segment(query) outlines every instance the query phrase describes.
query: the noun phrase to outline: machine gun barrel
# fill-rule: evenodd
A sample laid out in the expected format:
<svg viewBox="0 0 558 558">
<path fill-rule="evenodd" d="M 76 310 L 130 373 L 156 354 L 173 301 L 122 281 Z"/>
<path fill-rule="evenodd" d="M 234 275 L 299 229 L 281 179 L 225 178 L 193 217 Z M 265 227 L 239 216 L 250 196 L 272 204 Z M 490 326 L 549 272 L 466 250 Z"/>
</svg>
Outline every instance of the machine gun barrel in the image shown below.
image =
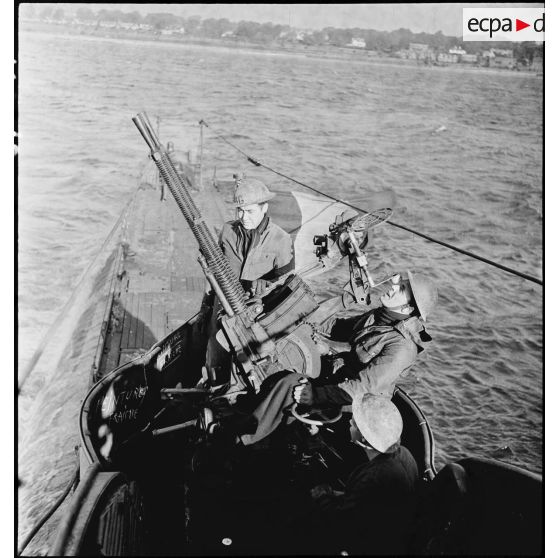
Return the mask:
<svg viewBox="0 0 558 558">
<path fill-rule="evenodd" d="M 151 155 L 162 177 L 173 196 L 199 244 L 200 250 L 217 282 L 227 303 L 233 310 L 236 315 L 242 314 L 245 318 L 249 315 L 244 296 L 244 291 L 240 282 L 232 270 L 228 261 L 209 230 L 199 210 L 195 204 L 190 194 L 182 176 L 178 174 L 168 154 L 159 140 L 152 126 L 146 113 L 141 112 L 132 119 L 151 151 Z M 188 185 L 192 189 L 192 185 L 186 175 L 185 178 Z"/>
<path fill-rule="evenodd" d="M 160 142 L 145 113 L 140 113 L 132 119 L 149 148 L 153 159 L 163 179 L 176 201 L 199 245 L 201 254 L 200 262 L 207 278 L 212 285 L 227 315 L 220 318 L 222 345 L 230 347 L 235 365 L 247 388 L 257 391 L 265 378 L 276 371 L 289 368 L 316 377 L 319 372 L 320 357 L 316 344 L 311 335 L 312 329 L 310 325 L 302 323 L 303 319 L 316 309 L 318 305 L 309 287 L 298 277 L 292 276 L 283 284 L 270 293 L 265 304 L 247 304 L 242 286 L 225 255 L 210 232 L 188 190 L 193 187 L 189 179 L 178 174 L 167 152 Z"/>
</svg>

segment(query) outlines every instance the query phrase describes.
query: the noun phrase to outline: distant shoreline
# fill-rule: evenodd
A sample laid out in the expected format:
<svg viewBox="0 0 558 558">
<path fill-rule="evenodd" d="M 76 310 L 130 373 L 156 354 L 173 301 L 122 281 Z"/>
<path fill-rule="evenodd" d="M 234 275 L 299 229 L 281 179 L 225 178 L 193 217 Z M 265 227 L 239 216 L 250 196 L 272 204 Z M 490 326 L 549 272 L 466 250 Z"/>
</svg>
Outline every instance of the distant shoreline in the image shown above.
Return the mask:
<svg viewBox="0 0 558 558">
<path fill-rule="evenodd" d="M 137 42 L 173 44 L 187 46 L 218 48 L 229 50 L 236 50 L 261 54 L 295 56 L 305 58 L 315 58 L 327 60 L 338 60 L 434 70 L 448 71 L 492 73 L 500 75 L 523 76 L 536 77 L 540 75 L 533 71 L 482 67 L 465 64 L 431 65 L 420 63 L 415 60 L 403 59 L 374 51 L 346 47 L 294 45 L 259 45 L 254 43 L 231 40 L 199 38 L 178 37 L 170 35 L 158 35 L 148 32 L 106 28 L 78 27 L 61 24 L 30 21 L 20 22 L 19 32 L 42 33 L 57 36 L 71 36 Z"/>
</svg>

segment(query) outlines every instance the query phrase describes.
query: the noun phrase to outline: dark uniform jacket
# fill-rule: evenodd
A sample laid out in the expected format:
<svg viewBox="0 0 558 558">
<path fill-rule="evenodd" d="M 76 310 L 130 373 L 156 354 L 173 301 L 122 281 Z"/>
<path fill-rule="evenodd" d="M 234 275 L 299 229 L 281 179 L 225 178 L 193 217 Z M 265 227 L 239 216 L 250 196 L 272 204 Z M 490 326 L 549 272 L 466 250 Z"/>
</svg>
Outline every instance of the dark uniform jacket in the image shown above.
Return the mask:
<svg viewBox="0 0 558 558">
<path fill-rule="evenodd" d="M 315 403 L 350 404 L 355 396 L 369 393 L 391 397 L 395 388 L 396 381 L 407 372 L 414 363 L 418 355 L 432 339 L 426 332 L 422 320 L 414 316 L 390 325 L 375 325 L 374 310 L 362 316 L 345 319 L 333 317 L 324 324 L 322 331 L 329 334 L 332 340 L 341 341 L 349 341 L 351 347 L 350 351 L 339 354 L 344 363 L 336 372 L 334 376 L 335 380 L 326 379 L 325 383 L 336 384 L 314 388 Z"/>
<path fill-rule="evenodd" d="M 239 220 L 225 223 L 220 236 L 219 244 L 230 262 L 233 270 L 243 282 L 250 282 L 263 278 L 272 281 L 294 269 L 294 251 L 291 237 L 281 228 L 272 222 L 267 215 L 255 231 L 245 231 Z"/>
<path fill-rule="evenodd" d="M 318 499 L 319 515 L 323 513 L 325 521 L 323 527 L 329 527 L 333 550 L 346 550 L 350 554 L 404 554 L 406 550 L 416 512 L 418 472 L 417 464 L 411 453 L 402 445 L 395 452 L 382 454 L 359 466 L 353 471 L 347 480 L 344 495 L 326 495 Z"/>
</svg>

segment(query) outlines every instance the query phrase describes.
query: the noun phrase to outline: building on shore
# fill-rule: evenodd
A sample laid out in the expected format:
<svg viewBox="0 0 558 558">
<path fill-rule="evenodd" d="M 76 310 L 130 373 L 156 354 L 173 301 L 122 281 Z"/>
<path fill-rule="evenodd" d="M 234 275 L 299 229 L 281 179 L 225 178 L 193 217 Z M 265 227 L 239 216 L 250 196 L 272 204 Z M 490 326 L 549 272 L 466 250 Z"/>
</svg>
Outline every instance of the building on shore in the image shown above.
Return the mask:
<svg viewBox="0 0 558 558">
<path fill-rule="evenodd" d="M 495 48 L 491 49 L 496 56 L 507 57 L 513 57 L 513 50 L 511 49 L 504 49 Z"/>
<path fill-rule="evenodd" d="M 477 64 L 478 62 L 478 56 L 475 54 L 466 53 L 461 55 L 460 56 L 460 61 L 461 63 L 470 64 Z"/>
<path fill-rule="evenodd" d="M 459 58 L 457 54 L 453 54 L 441 52 L 437 55 L 436 59 L 437 63 L 443 65 L 451 64 L 455 64 L 459 62 Z"/>
<path fill-rule="evenodd" d="M 514 69 L 517 67 L 517 63 L 513 55 L 513 51 L 510 49 L 492 49 L 494 56 L 489 59 L 489 67 L 508 69 Z"/>
<path fill-rule="evenodd" d="M 491 49 L 483 51 L 480 57 L 480 64 L 485 67 L 496 68 L 513 69 L 517 68 L 517 60 L 514 58 L 512 49 L 501 49 L 491 48 Z"/>
<path fill-rule="evenodd" d="M 364 49 L 366 47 L 366 43 L 364 39 L 362 38 L 354 37 L 351 39 L 351 43 L 349 43 L 345 46 L 356 48 L 360 48 Z"/>
<path fill-rule="evenodd" d="M 161 32 L 162 35 L 169 35 L 184 34 L 185 32 L 184 28 L 179 26 L 172 26 L 174 27 L 166 28 L 162 29 Z"/>
<path fill-rule="evenodd" d="M 409 59 L 423 60 L 430 57 L 432 53 L 431 49 L 430 49 L 429 45 L 421 43 L 409 43 Z"/>
<path fill-rule="evenodd" d="M 453 54 L 459 56 L 461 56 L 467 54 L 467 52 L 462 48 L 458 46 L 454 46 L 448 50 L 449 54 Z"/>
<path fill-rule="evenodd" d="M 418 62 L 423 62 L 426 64 L 432 64 L 436 59 L 434 50 L 429 45 L 421 43 L 410 43 L 408 49 L 402 49 L 394 53 L 396 57 L 409 60 L 415 60 Z"/>
</svg>

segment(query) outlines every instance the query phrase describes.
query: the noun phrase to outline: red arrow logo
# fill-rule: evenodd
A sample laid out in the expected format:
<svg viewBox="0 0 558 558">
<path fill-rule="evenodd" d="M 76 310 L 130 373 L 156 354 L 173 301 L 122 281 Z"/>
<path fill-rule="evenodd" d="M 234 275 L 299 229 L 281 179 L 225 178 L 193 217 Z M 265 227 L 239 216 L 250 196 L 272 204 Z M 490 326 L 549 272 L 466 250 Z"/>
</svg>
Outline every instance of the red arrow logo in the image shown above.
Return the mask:
<svg viewBox="0 0 558 558">
<path fill-rule="evenodd" d="M 521 20 L 516 18 L 516 31 L 519 31 L 524 29 L 531 26 L 527 23 Z"/>
</svg>

